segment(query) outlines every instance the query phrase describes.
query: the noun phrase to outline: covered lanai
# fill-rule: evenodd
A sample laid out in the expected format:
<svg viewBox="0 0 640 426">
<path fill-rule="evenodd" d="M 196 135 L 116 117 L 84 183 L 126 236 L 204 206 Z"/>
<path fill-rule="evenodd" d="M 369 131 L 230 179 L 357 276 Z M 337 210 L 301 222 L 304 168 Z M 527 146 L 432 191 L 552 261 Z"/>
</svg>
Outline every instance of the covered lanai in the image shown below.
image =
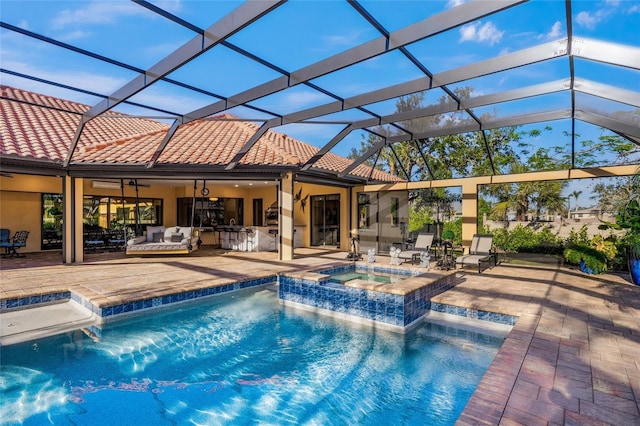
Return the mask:
<svg viewBox="0 0 640 426">
<path fill-rule="evenodd" d="M 507 0 L 491 2 L 359 2 L 184 2 L 177 4 L 136 1 L 129 3 L 88 3 L 73 12 L 58 2 L 43 3 L 43 8 L 26 8 L 10 3 L 3 5 L 2 16 L 2 143 L 0 154 L 3 189 L 18 185 L 17 177 L 44 176 L 61 179 L 65 228 L 63 237 L 65 262 L 82 261 L 81 209 L 84 181 L 152 180 L 275 182 L 279 207 L 280 258 L 293 258 L 296 203 L 300 201 L 295 183 L 343 188 L 340 247 L 347 250 L 348 238 L 359 235 L 358 194 L 397 191 L 410 193 L 424 188 L 461 187 L 464 244 L 468 245 L 477 228 L 478 185 L 501 183 L 631 175 L 640 163 L 640 39 L 637 32 L 638 2 L 606 3 L 566 1 L 548 2 Z M 527 132 L 531 145 L 564 155 L 565 162 L 544 164 L 520 174 L 496 149 L 506 128 Z M 29 109 L 64 117 L 65 132 L 29 131 L 32 115 L 15 113 Z M 313 145 L 295 158 L 254 157 L 261 148 L 276 146 L 275 133 L 281 135 L 286 157 L 295 139 Z M 604 146 L 598 158 L 586 162 L 580 154 L 589 149 L 590 134 L 614 138 L 627 144 Z M 470 143 L 478 147 L 463 166 L 453 167 L 450 157 Z M 215 130 L 228 123 L 243 123 L 244 139 Z M 412 149 L 417 160 L 409 164 L 402 150 Z M 451 142 L 443 149 L 436 149 L 435 140 Z M 196 122 L 199 132 L 184 141 Z M 126 43 L 112 42 L 124 36 Z"/>
</svg>

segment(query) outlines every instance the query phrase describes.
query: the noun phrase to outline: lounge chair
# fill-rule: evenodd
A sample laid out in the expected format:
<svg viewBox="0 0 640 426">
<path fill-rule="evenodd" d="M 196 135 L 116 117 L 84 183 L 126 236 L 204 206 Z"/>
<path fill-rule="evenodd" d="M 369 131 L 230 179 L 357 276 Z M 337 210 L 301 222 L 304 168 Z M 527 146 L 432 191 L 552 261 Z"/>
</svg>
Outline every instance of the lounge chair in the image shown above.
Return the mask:
<svg viewBox="0 0 640 426">
<path fill-rule="evenodd" d="M 420 254 L 424 252 L 429 252 L 430 248 L 433 243 L 434 238 L 435 234 L 431 233 L 420 233 L 417 237 L 414 244 L 414 248 L 411 250 L 406 250 L 401 252 L 399 256 L 404 262 L 408 261 L 415 262 L 420 262 Z"/>
<path fill-rule="evenodd" d="M 26 246 L 26 241 L 30 231 L 17 231 L 12 238 L 5 241 L 3 232 L 2 238 L 2 242 L 0 243 L 0 247 L 5 248 L 5 253 L 2 254 L 3 257 L 25 257 L 25 255 L 18 254 L 17 249 L 21 248 Z M 6 230 L 7 236 L 9 231 Z"/>
<path fill-rule="evenodd" d="M 473 236 L 468 255 L 460 256 L 456 258 L 456 264 L 461 264 L 463 268 L 466 265 L 478 265 L 478 272 L 481 273 L 483 263 L 487 263 L 491 264 L 492 260 L 495 262 L 496 256 L 493 246 L 493 235 L 485 235 L 477 234 Z"/>
</svg>

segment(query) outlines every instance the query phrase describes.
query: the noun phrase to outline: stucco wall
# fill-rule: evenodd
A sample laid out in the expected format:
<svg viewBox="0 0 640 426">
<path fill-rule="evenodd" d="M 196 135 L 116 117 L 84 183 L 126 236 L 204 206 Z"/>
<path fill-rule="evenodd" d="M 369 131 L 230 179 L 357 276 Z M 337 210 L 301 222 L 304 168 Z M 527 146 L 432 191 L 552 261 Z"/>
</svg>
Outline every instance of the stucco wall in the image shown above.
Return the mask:
<svg viewBox="0 0 640 426">
<path fill-rule="evenodd" d="M 9 229 L 12 237 L 16 231 L 24 230 L 29 231 L 26 247 L 19 251 L 23 252 L 39 251 L 41 243 L 42 214 L 41 209 L 41 193 L 62 193 L 62 178 L 19 175 L 15 174 L 12 178 L 6 177 L 0 177 L 0 227 Z"/>
</svg>

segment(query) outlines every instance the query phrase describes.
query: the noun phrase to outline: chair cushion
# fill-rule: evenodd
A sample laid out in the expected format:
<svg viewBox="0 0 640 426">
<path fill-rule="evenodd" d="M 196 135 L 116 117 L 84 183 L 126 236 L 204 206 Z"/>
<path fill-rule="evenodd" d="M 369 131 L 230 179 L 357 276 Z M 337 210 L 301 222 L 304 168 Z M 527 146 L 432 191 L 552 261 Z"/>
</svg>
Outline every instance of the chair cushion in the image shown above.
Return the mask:
<svg viewBox="0 0 640 426">
<path fill-rule="evenodd" d="M 481 262 L 489 261 L 491 256 L 487 255 L 463 255 L 465 256 L 460 256 L 456 258 L 456 263 L 464 265 L 467 264 L 478 264 Z"/>
</svg>

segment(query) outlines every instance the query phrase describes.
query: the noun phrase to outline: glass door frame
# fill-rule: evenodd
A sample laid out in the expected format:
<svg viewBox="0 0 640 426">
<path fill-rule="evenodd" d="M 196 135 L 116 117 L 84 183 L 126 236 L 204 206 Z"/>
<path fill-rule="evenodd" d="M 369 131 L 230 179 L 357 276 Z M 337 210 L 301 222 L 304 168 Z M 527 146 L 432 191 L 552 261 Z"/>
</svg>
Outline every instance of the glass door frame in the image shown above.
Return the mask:
<svg viewBox="0 0 640 426">
<path fill-rule="evenodd" d="M 311 246 L 331 246 L 340 247 L 340 231 L 341 227 L 340 222 L 340 194 L 327 194 L 325 195 L 315 195 L 310 197 L 310 206 Z"/>
</svg>

